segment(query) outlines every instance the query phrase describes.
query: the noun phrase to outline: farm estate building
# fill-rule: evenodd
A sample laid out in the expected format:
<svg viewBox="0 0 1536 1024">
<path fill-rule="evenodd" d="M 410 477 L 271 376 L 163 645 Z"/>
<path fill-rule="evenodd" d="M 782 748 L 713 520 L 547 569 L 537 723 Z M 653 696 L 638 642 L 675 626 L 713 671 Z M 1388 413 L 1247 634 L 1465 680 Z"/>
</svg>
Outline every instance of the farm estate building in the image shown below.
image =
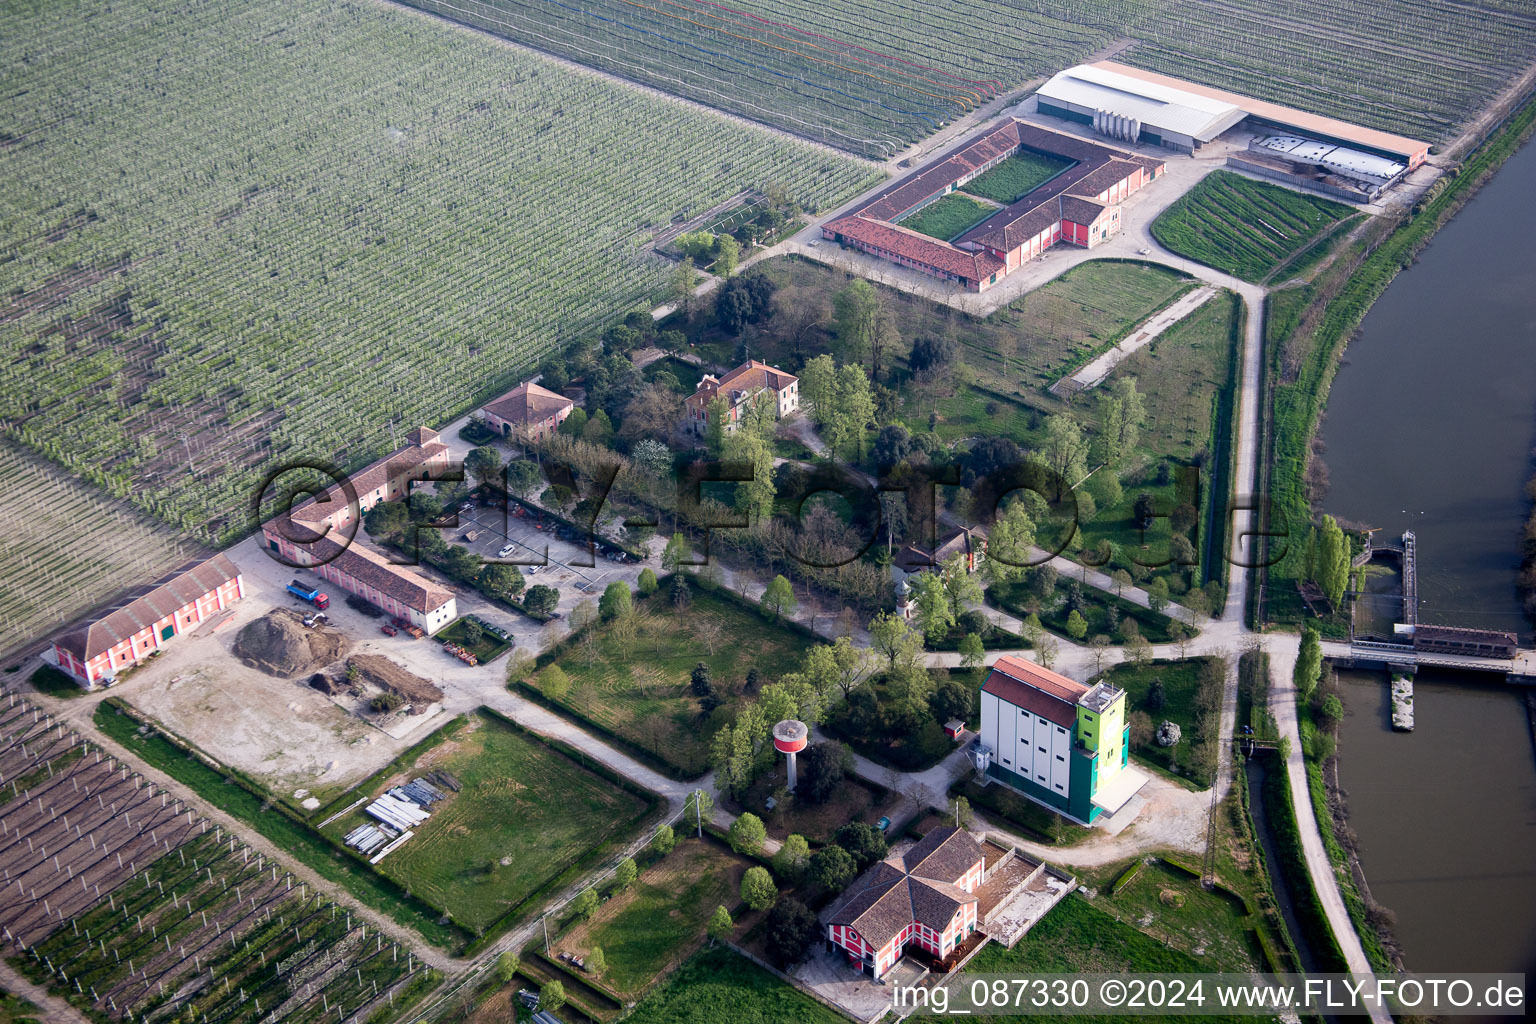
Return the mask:
<svg viewBox="0 0 1536 1024">
<path fill-rule="evenodd" d="M 719 378 L 707 373 L 697 384 L 695 392 L 685 399 L 685 421 L 688 429 L 702 437 L 708 425 L 708 407 L 718 394 L 726 403 L 724 428 L 727 433 L 733 433 L 747 410 L 760 394 L 772 394 L 776 419 L 781 419 L 799 409 L 798 377 L 762 362 L 751 359 Z"/>
<path fill-rule="evenodd" d="M 186 569 L 130 597 L 91 622 L 58 638 L 52 648 L 58 666 L 76 679 L 85 689 L 93 689 L 99 681 L 110 685 L 117 672 L 130 667 L 157 651 L 174 637 L 188 631 L 244 596 L 242 576 L 234 564 L 220 553 L 206 561 Z"/>
<path fill-rule="evenodd" d="M 356 504 L 344 492 L 333 498 L 330 492 L 316 494 L 292 509 L 274 516 L 263 525 L 263 538 L 269 549 L 295 565 L 312 567 L 318 575 L 390 614 L 406 620 L 431 634 L 457 618 L 454 594 L 406 566 L 393 563 L 361 542 L 355 535 L 365 514 L 380 501 L 402 500 L 408 496 L 411 482 L 439 477 L 449 466 L 448 447 L 437 440 L 438 433 L 426 427 L 410 431 L 407 445 L 349 478 L 356 495 Z"/>
<path fill-rule="evenodd" d="M 892 185 L 881 194 L 822 227 L 822 237 L 979 292 L 985 290 L 1059 241 L 1092 248 L 1120 230 L 1120 202 L 1165 171 L 1165 163 L 1008 117 L 984 133 Z M 1066 166 L 1023 196 L 948 241 L 932 237 L 899 223 L 1015 156 L 1030 154 L 1060 161 Z"/>
<path fill-rule="evenodd" d="M 536 441 L 551 436 L 571 413 L 574 406 L 573 400 L 532 382 L 526 382 L 485 405 L 482 410 L 491 427 L 504 436 L 514 436 Z"/>
<path fill-rule="evenodd" d="M 914 945 L 941 961 L 978 927 L 978 897 L 974 894 L 983 881 L 985 858 L 980 844 L 968 833 L 951 825 L 932 829 L 907 850 L 893 853 L 861 874 L 823 916 L 829 950 L 839 949 L 864 972 L 878 980 L 895 965 L 908 945 Z"/>
<path fill-rule="evenodd" d="M 1108 61 L 1064 69 L 1036 92 L 1038 112 L 1089 125 L 1108 137 L 1157 145 L 1191 153 L 1236 126 L 1256 134 L 1247 154 L 1232 154 L 1227 160 L 1240 169 L 1333 193 L 1336 188 L 1357 201 L 1370 199 L 1425 161 L 1430 144 L 1412 139 Z"/>
</svg>

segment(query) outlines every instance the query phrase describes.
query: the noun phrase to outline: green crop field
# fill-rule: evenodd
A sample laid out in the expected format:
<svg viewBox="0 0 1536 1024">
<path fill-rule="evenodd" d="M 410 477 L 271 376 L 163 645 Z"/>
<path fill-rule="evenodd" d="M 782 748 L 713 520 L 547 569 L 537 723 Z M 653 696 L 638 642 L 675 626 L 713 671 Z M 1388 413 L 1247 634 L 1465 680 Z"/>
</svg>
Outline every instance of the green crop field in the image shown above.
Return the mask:
<svg viewBox="0 0 1536 1024">
<path fill-rule="evenodd" d="M 1155 238 L 1170 250 L 1250 281 L 1260 280 L 1354 211 L 1348 206 L 1265 182 L 1259 182 L 1224 170 L 1209 175 L 1157 217 L 1150 228 Z"/>
<path fill-rule="evenodd" d="M 1038 0 L 1030 3 L 940 4 L 912 0 L 739 0 L 728 7 L 701 0 L 593 0 L 576 6 L 528 0 L 486 0 L 470 5 L 438 0 L 406 0 L 420 7 L 639 82 L 864 154 L 885 158 L 999 93 L 1086 59 L 1121 39 L 1135 41 L 1116 60 L 1431 141 L 1444 141 L 1536 55 L 1536 22 L 1520 0 L 1472 0 L 1452 5 L 1410 0 L 1166 0 Z"/>
<path fill-rule="evenodd" d="M 700 840 L 692 837 L 681 838 L 675 850 L 642 873 L 628 891 L 611 896 L 591 917 L 560 936 L 559 947 L 580 954 L 600 946 L 608 964 L 601 981 L 616 993 L 633 999 L 699 945 L 710 917 L 719 905 L 731 910 L 738 905 L 741 878 L 753 862 L 735 854 L 713 839 Z"/>
<path fill-rule="evenodd" d="M 980 202 L 960 192 L 952 192 L 911 214 L 900 222 L 901 226 L 946 241 L 960 234 L 979 222 L 997 212 L 997 208 Z"/>
<path fill-rule="evenodd" d="M 725 1020 L 735 1024 L 844 1024 L 846 1018 L 805 995 L 752 962 L 727 949 L 717 948 L 702 952 L 689 961 L 662 987 L 640 1002 L 626 1020 L 632 1024 L 714 1024 Z"/>
<path fill-rule="evenodd" d="M 710 741 L 720 717 L 703 718 L 690 686 L 690 673 L 700 661 L 709 666 L 716 692 L 726 700 L 722 710 L 736 705 L 749 669 L 758 668 L 766 684 L 797 667 L 807 642 L 802 636 L 771 622 L 727 599 L 696 587 L 692 603 L 681 612 L 672 606 L 664 592 L 636 602 L 636 635 L 628 641 L 615 637 L 609 625 L 594 625 L 590 640 L 578 640 L 563 651 L 557 662 L 570 677 L 569 691 L 555 700 L 559 705 L 613 733 L 689 776 L 706 772 Z"/>
<path fill-rule="evenodd" d="M 423 754 L 415 764 L 388 782 L 404 781 L 430 769 L 447 770 L 463 787 L 436 806 L 430 819 L 416 829 L 416 834 L 374 868 L 473 931 L 485 930 L 593 850 L 629 838 L 648 809 L 644 800 L 596 775 L 562 753 L 494 717 L 483 714 L 470 717 L 471 726 Z M 366 820 L 360 808 L 325 826 L 326 834 L 336 840 Z M 388 788 L 381 782 L 370 797 Z"/>
<path fill-rule="evenodd" d="M 1065 169 L 1073 165 L 1073 161 L 1038 153 L 1021 150 L 1014 156 L 962 186 L 963 191 L 1004 204 L 1011 204 Z"/>
<path fill-rule="evenodd" d="M 0 519 L 6 542 L 0 546 L 0 630 L 0 652 L 30 641 L 135 584 L 153 580 L 209 552 L 171 528 L 148 517 L 124 501 L 111 498 L 59 468 L 8 443 L 0 442 L 0 477 L 7 482 L 0 494 Z"/>
<path fill-rule="evenodd" d="M 78 2 L 7 5 L 0 12 L 0 46 L 7 96 L 0 146 L 0 242 L 8 255 L 0 269 L 0 429 L 110 491 L 206 539 L 226 540 L 248 526 L 251 493 L 274 464 L 299 457 L 357 465 L 390 449 L 391 428 L 440 424 L 513 383 L 551 349 L 663 294 L 668 264 L 646 248 L 656 231 L 748 188 L 780 183 L 806 206 L 818 209 L 873 179 L 869 165 L 584 74 L 405 8 L 359 0 L 232 0 L 226 3 L 129 0 L 106 7 Z"/>
</svg>

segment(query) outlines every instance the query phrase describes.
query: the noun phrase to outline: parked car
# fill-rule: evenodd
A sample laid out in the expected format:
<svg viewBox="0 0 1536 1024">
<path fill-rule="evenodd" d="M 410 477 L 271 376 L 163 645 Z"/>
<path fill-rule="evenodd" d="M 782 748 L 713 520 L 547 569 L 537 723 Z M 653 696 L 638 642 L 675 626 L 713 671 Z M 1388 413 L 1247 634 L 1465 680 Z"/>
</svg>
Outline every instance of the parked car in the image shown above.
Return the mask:
<svg viewBox="0 0 1536 1024">
<path fill-rule="evenodd" d="M 877 829 L 883 833 L 887 831 L 891 824 L 891 819 L 887 816 L 883 816 L 877 821 L 876 825 Z"/>
<path fill-rule="evenodd" d="M 516 545 L 510 542 L 498 550 L 496 557 L 499 558 L 507 558 L 515 549 Z"/>
<path fill-rule="evenodd" d="M 398 629 L 388 623 L 380 625 L 380 630 L 384 635 L 392 637 L 398 635 Z"/>
<path fill-rule="evenodd" d="M 470 501 L 466 501 L 460 504 L 459 509 L 460 513 L 465 513 L 473 511 L 475 507 L 474 503 Z"/>
</svg>

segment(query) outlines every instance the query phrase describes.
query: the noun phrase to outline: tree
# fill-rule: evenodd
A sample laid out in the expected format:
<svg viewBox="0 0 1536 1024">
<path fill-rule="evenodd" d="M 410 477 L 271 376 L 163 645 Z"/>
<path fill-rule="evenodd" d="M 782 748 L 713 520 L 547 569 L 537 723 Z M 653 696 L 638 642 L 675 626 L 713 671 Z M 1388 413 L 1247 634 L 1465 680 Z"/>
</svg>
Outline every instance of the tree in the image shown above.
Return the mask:
<svg viewBox="0 0 1536 1024">
<path fill-rule="evenodd" d="M 712 683 L 711 670 L 707 662 L 699 661 L 691 671 L 690 676 L 691 692 L 696 696 L 704 696 L 712 691 Z"/>
<path fill-rule="evenodd" d="M 856 278 L 834 295 L 833 304 L 836 337 L 842 349 L 843 358 L 860 365 L 874 349 L 882 311 L 881 299 L 875 288 L 862 278 Z"/>
<path fill-rule="evenodd" d="M 720 904 L 711 916 L 707 926 L 707 933 L 712 943 L 718 943 L 727 939 L 734 928 L 734 923 L 728 911 L 724 906 Z"/>
<path fill-rule="evenodd" d="M 781 616 L 792 615 L 798 603 L 790 583 L 784 575 L 776 575 L 768 584 L 760 600 L 760 606 L 765 614 L 774 622 L 778 622 Z"/>
<path fill-rule="evenodd" d="M 566 672 L 557 664 L 551 664 L 543 670 L 539 678 L 539 689 L 550 700 L 559 701 L 566 695 L 570 686 L 570 681 Z"/>
<path fill-rule="evenodd" d="M 818 850 L 810 859 L 807 876 L 814 884 L 830 892 L 839 892 L 851 881 L 857 872 L 857 865 L 851 854 L 841 846 L 831 845 Z"/>
<path fill-rule="evenodd" d="M 480 485 L 495 480 L 499 475 L 501 467 L 501 456 L 494 447 L 482 446 L 470 450 L 465 459 L 465 472 Z"/>
<path fill-rule="evenodd" d="M 595 975 L 602 975 L 606 969 L 606 958 L 602 948 L 595 946 L 584 956 L 584 962 L 586 969 Z"/>
<path fill-rule="evenodd" d="M 1006 503 L 1002 513 L 993 525 L 987 544 L 987 556 L 982 562 L 982 574 L 994 584 L 1007 584 L 1023 578 L 1032 559 L 1032 550 L 1036 542 L 1036 525 L 1024 501 L 1016 497 Z"/>
<path fill-rule="evenodd" d="M 1314 580 L 1332 605 L 1336 608 L 1340 606 L 1347 587 L 1350 573 L 1350 559 L 1348 546 L 1342 530 L 1332 516 L 1325 515 L 1320 528 L 1315 532 L 1316 542 L 1316 571 Z"/>
<path fill-rule="evenodd" d="M 690 585 L 687 577 L 680 572 L 671 576 L 670 593 L 670 598 L 674 606 L 679 609 L 685 608 L 690 604 L 692 599 Z"/>
<path fill-rule="evenodd" d="M 908 364 L 914 374 L 926 374 L 946 368 L 959 360 L 961 353 L 957 338 L 947 335 L 938 336 L 926 336 L 915 339 L 908 357 Z"/>
<path fill-rule="evenodd" d="M 690 559 L 691 553 L 687 540 L 681 532 L 676 532 L 669 537 L 662 556 L 661 562 L 664 573 L 676 573 L 682 565 Z"/>
<path fill-rule="evenodd" d="M 496 961 L 495 972 L 498 980 L 504 984 L 510 983 L 516 976 L 521 966 L 516 954 L 511 951 L 505 951 L 499 955 Z"/>
<path fill-rule="evenodd" d="M 1340 697 L 1334 693 L 1329 693 L 1324 697 L 1319 706 L 1318 712 L 1321 726 L 1330 731 L 1336 728 L 1344 716 L 1344 708 Z"/>
<path fill-rule="evenodd" d="M 942 641 L 949 633 L 954 623 L 952 606 L 941 575 L 938 571 L 918 573 L 911 577 L 912 585 L 912 600 L 917 620 L 924 634 L 933 642 Z"/>
<path fill-rule="evenodd" d="M 1169 591 L 1166 577 L 1159 576 L 1151 581 L 1146 590 L 1149 609 L 1159 613 L 1163 612 L 1169 604 Z"/>
<path fill-rule="evenodd" d="M 1059 654 L 1059 644 L 1055 637 L 1046 635 L 1036 647 L 1037 659 L 1042 666 L 1049 669 L 1053 667 Z"/>
<path fill-rule="evenodd" d="M 657 591 L 659 584 L 655 572 L 647 566 L 640 573 L 637 580 L 637 588 L 642 597 L 649 596 Z"/>
<path fill-rule="evenodd" d="M 596 909 L 599 903 L 599 896 L 595 889 L 589 887 L 583 890 L 572 900 L 571 909 L 575 916 L 584 919 L 590 916 Z"/>
<path fill-rule="evenodd" d="M 778 890 L 768 871 L 760 866 L 752 866 L 744 874 L 740 889 L 740 898 L 750 909 L 759 911 L 767 909 L 777 899 Z"/>
<path fill-rule="evenodd" d="M 751 812 L 744 812 L 731 825 L 728 832 L 729 843 L 735 852 L 752 855 L 759 852 L 767 838 L 766 829 L 761 819 Z"/>
<path fill-rule="evenodd" d="M 559 425 L 558 430 L 559 434 L 571 437 L 580 437 L 585 429 L 588 421 L 588 413 L 582 408 L 578 406 L 573 409 Z"/>
<path fill-rule="evenodd" d="M 687 316 L 692 312 L 695 299 L 694 292 L 698 282 L 698 276 L 693 256 L 685 256 L 675 268 L 669 280 L 668 295 L 669 300 L 677 310 Z"/>
<path fill-rule="evenodd" d="M 536 585 L 529 588 L 523 600 L 523 606 L 527 611 L 536 616 L 549 616 L 553 614 L 558 603 L 559 593 L 555 588 L 545 585 Z"/>
<path fill-rule="evenodd" d="M 837 455 L 852 447 L 856 461 L 862 461 L 867 451 L 867 429 L 875 417 L 875 405 L 865 373 L 858 365 L 848 364 L 837 369 L 834 384 L 833 406 L 823 425 L 823 434 L 831 453 Z"/>
<path fill-rule="evenodd" d="M 1122 597 L 1125 589 L 1132 586 L 1133 582 L 1129 572 L 1124 569 L 1116 569 L 1111 575 L 1111 579 L 1114 585 L 1116 597 Z"/>
<path fill-rule="evenodd" d="M 654 477 L 664 478 L 673 465 L 673 454 L 668 445 L 653 437 L 645 437 L 635 443 L 631 450 L 631 458 L 635 464 Z M 628 432 L 635 421 L 627 414 L 620 434 Z"/>
<path fill-rule="evenodd" d="M 884 834 L 870 824 L 859 822 L 851 822 L 840 827 L 835 834 L 835 843 L 849 852 L 854 859 L 860 870 L 885 857 L 888 849 Z"/>
<path fill-rule="evenodd" d="M 911 666 L 919 663 L 923 654 L 921 636 L 912 630 L 906 621 L 900 616 L 881 611 L 870 623 L 869 628 L 872 648 L 887 659 L 887 672 L 895 672 L 898 666 Z"/>
<path fill-rule="evenodd" d="M 370 536 L 384 538 L 396 537 L 403 533 L 410 524 L 409 510 L 403 502 L 386 502 L 378 503 L 365 514 L 364 521 L 365 529 Z"/>
<path fill-rule="evenodd" d="M 1163 680 L 1159 677 L 1152 680 L 1145 703 L 1148 709 L 1153 712 L 1160 712 L 1166 705 L 1166 690 Z"/>
<path fill-rule="evenodd" d="M 971 687 L 951 677 L 938 687 L 929 698 L 929 707 L 936 720 L 943 722 L 954 720 L 964 721 L 972 712 L 974 705 L 974 699 Z"/>
<path fill-rule="evenodd" d="M 1110 391 L 1111 397 L 1120 403 L 1121 413 L 1119 420 L 1119 430 L 1118 447 L 1122 455 L 1130 453 L 1138 444 L 1140 431 L 1146 419 L 1145 405 L 1137 389 L 1136 377 L 1119 377 L 1112 383 Z"/>
<path fill-rule="evenodd" d="M 1145 750 L 1154 740 L 1155 729 L 1151 718 L 1145 711 L 1138 710 L 1132 712 L 1128 717 L 1127 722 L 1129 730 L 1129 742 L 1132 750 Z"/>
<path fill-rule="evenodd" d="M 651 842 L 651 849 L 657 854 L 664 857 L 674 849 L 677 841 L 674 829 L 669 825 L 663 825 L 658 830 Z"/>
<path fill-rule="evenodd" d="M 976 633 L 967 633 L 960 641 L 958 651 L 961 657 L 961 664 L 965 668 L 974 670 L 983 664 L 985 657 L 985 649 L 981 636 Z"/>
<path fill-rule="evenodd" d="M 1069 636 L 1075 641 L 1081 641 L 1087 634 L 1088 625 L 1086 619 L 1074 608 L 1068 616 L 1066 623 L 1066 630 Z"/>
<path fill-rule="evenodd" d="M 726 234 L 716 235 L 715 241 L 716 257 L 714 268 L 717 274 L 722 278 L 729 279 L 734 275 L 739 261 L 740 251 L 740 245 L 733 236 Z"/>
<path fill-rule="evenodd" d="M 778 876 L 792 883 L 797 882 L 803 877 L 808 865 L 810 857 L 809 845 L 804 836 L 792 832 L 784 841 L 773 857 L 773 869 Z"/>
<path fill-rule="evenodd" d="M 836 365 L 831 356 L 823 353 L 808 361 L 801 370 L 800 381 L 802 404 L 808 404 L 812 417 L 819 426 L 825 427 L 835 412 L 837 371 Z"/>
<path fill-rule="evenodd" d="M 606 587 L 598 605 L 599 613 L 604 622 L 629 615 L 633 612 L 632 594 L 627 584 L 621 581 L 614 581 Z"/>
<path fill-rule="evenodd" d="M 617 865 L 614 881 L 617 888 L 621 890 L 629 888 L 634 882 L 638 875 L 638 868 L 633 858 L 626 858 Z"/>
<path fill-rule="evenodd" d="M 801 902 L 792 898 L 785 898 L 774 905 L 768 916 L 767 925 L 767 947 L 770 954 L 781 966 L 788 967 L 803 961 L 809 954 L 823 933 L 815 915 Z"/>
<path fill-rule="evenodd" d="M 566 1002 L 566 993 L 563 984 L 558 980 L 553 980 L 542 985 L 539 991 L 539 1000 L 538 1005 L 541 1010 L 553 1013 L 562 1008 Z"/>
<path fill-rule="evenodd" d="M 709 402 L 706 409 L 705 446 L 711 456 L 718 458 L 722 456 L 724 449 L 724 440 L 726 436 L 726 424 L 729 414 L 729 407 L 723 397 L 717 394 Z"/>
<path fill-rule="evenodd" d="M 1319 634 L 1309 627 L 1303 631 L 1293 675 L 1293 679 L 1301 699 L 1305 700 L 1310 698 L 1321 676 L 1322 662 L 1322 654 Z"/>
<path fill-rule="evenodd" d="M 798 795 L 812 803 L 824 803 L 838 788 L 844 779 L 846 754 L 843 748 L 835 742 L 818 742 L 807 748 L 799 757 L 799 777 L 796 791 Z"/>
<path fill-rule="evenodd" d="M 949 812 L 948 817 L 957 823 L 958 827 L 967 829 L 971 828 L 974 822 L 974 818 L 969 800 L 964 795 L 954 797 L 949 803 Z"/>
<path fill-rule="evenodd" d="M 1064 414 L 1054 414 L 1046 419 L 1042 453 L 1048 466 L 1058 477 L 1059 486 L 1070 487 L 1086 473 L 1085 464 L 1087 446 L 1083 439 L 1081 429 L 1074 419 Z"/>
<path fill-rule="evenodd" d="M 523 593 L 526 582 L 525 578 L 516 566 L 503 564 L 491 564 L 483 566 L 480 571 L 478 580 L 479 588 L 489 596 L 501 600 L 515 600 Z"/>
<path fill-rule="evenodd" d="M 1124 645 L 1125 654 L 1128 661 L 1138 666 L 1143 666 L 1151 662 L 1153 654 L 1152 645 L 1148 639 L 1138 633 L 1128 638 Z"/>
<path fill-rule="evenodd" d="M 1209 618 L 1212 609 L 1210 599 L 1206 592 L 1200 589 L 1192 589 L 1183 596 L 1183 603 L 1197 622 L 1202 622 Z"/>
<path fill-rule="evenodd" d="M 526 499 L 544 479 L 542 473 L 536 463 L 526 460 L 511 461 L 505 468 L 504 473 L 508 487 L 512 494 Z"/>
</svg>

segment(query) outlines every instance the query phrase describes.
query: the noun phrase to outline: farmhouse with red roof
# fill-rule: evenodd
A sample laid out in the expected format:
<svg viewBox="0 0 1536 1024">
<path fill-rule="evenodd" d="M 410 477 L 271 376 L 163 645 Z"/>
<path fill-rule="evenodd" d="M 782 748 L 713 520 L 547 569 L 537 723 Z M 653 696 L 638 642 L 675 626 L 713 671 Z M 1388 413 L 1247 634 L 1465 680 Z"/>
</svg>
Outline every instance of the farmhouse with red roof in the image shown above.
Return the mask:
<svg viewBox="0 0 1536 1024">
<path fill-rule="evenodd" d="M 1165 171 L 1165 163 L 1008 117 L 978 137 L 900 180 L 879 195 L 822 227 L 822 237 L 980 292 L 1059 241 L 1092 248 L 1119 231 L 1122 200 Z M 1038 153 L 1067 161 L 1070 165 L 1019 199 L 949 241 L 940 240 L 903 226 L 901 221 L 1020 153 Z"/>
<path fill-rule="evenodd" d="M 726 406 L 724 430 L 732 434 L 751 403 L 761 394 L 772 394 L 776 419 L 781 419 L 798 410 L 800 397 L 796 376 L 759 361 L 751 359 L 719 378 L 707 373 L 696 386 L 696 391 L 685 399 L 685 422 L 689 430 L 702 436 L 707 428 L 709 404 L 718 396 L 724 399 Z"/>
</svg>

